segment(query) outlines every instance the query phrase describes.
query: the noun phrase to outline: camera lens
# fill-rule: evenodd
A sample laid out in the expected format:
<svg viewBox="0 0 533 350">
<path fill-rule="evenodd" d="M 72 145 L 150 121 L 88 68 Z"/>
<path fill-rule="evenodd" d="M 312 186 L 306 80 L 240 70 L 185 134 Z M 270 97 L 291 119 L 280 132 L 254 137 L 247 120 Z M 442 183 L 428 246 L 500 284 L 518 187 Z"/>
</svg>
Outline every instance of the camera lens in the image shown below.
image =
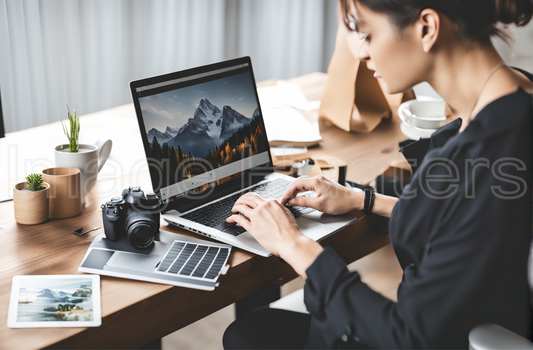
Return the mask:
<svg viewBox="0 0 533 350">
<path fill-rule="evenodd" d="M 134 224 L 131 228 L 129 232 L 128 232 L 130 240 L 134 245 L 140 248 L 144 248 L 148 246 L 153 242 L 154 238 L 153 232 L 153 228 L 147 225 L 140 223 L 142 224 Z"/>
<path fill-rule="evenodd" d="M 127 216 L 125 223 L 126 233 L 131 243 L 138 248 L 145 248 L 152 244 L 153 242 L 158 228 L 151 214 L 144 212 L 138 212 L 130 208 L 128 211 Z"/>
</svg>

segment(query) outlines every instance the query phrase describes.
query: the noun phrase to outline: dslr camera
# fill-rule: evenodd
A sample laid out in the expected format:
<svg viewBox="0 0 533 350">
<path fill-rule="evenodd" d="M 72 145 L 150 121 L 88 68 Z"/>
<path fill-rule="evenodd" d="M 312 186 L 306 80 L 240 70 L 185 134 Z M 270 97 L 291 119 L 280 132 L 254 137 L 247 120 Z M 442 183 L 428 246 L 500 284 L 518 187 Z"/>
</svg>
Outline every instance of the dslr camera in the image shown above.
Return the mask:
<svg viewBox="0 0 533 350">
<path fill-rule="evenodd" d="M 145 196 L 144 192 L 138 187 L 130 187 L 123 191 L 121 197 L 114 197 L 109 201 L 101 205 L 103 220 L 104 231 L 107 239 L 113 241 L 117 241 L 123 238 L 128 238 L 133 245 L 138 248 L 146 248 L 150 246 L 158 236 L 160 225 L 160 211 L 161 203 L 158 197 L 155 193 L 149 193 Z"/>
</svg>

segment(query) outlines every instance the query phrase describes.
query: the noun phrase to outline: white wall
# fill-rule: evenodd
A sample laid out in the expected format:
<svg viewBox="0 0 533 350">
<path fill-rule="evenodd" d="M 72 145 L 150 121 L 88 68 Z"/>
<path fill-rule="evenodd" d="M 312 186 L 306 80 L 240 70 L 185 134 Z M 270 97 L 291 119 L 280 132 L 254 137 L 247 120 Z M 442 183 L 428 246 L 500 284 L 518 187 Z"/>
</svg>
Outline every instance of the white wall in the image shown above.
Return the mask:
<svg viewBox="0 0 533 350">
<path fill-rule="evenodd" d="M 515 41 L 511 48 L 500 39 L 493 40 L 494 43 L 499 52 L 509 65 L 521 68 L 529 72 L 533 72 L 533 21 L 526 26 L 519 28 L 513 26 L 508 28 L 510 34 L 514 37 Z"/>
<path fill-rule="evenodd" d="M 257 81 L 273 78 L 285 79 L 316 71 L 326 71 L 334 47 L 337 0 L 75 0 L 0 0 L 0 85 L 6 133 L 67 118 L 65 103 L 82 115 L 131 102 L 128 83 L 132 80 L 175 71 L 246 55 L 251 56 Z"/>
</svg>

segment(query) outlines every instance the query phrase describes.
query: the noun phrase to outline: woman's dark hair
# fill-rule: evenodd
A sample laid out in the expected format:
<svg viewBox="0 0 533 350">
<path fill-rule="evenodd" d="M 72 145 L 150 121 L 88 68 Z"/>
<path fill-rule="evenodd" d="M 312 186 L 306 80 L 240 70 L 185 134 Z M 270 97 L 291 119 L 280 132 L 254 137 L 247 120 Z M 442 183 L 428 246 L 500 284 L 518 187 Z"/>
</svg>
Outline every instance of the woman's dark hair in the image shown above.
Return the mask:
<svg viewBox="0 0 533 350">
<path fill-rule="evenodd" d="M 515 24 L 519 26 L 524 26 L 531 20 L 533 12 L 533 0 L 340 0 L 345 25 L 351 30 L 357 30 L 357 21 L 349 12 L 349 2 L 359 2 L 375 12 L 382 13 L 389 17 L 399 31 L 415 21 L 424 9 L 431 8 L 445 15 L 457 25 L 462 35 L 466 38 L 478 41 L 487 41 L 493 36 L 498 36 L 505 40 L 509 39 L 508 35 L 498 27 L 498 23 L 509 24 Z"/>
</svg>

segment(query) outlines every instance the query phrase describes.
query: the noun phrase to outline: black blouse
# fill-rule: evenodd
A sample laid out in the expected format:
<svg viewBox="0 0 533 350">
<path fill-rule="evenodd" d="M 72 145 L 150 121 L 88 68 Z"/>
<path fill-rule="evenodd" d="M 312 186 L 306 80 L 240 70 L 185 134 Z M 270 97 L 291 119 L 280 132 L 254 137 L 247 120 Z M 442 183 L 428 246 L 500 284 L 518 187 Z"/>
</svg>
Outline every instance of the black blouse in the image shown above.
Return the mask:
<svg viewBox="0 0 533 350">
<path fill-rule="evenodd" d="M 375 348 L 406 348 L 468 347 L 468 332 L 476 324 L 488 322 L 495 323 L 526 337 L 531 337 L 530 295 L 527 280 L 527 265 L 532 228 L 532 139 L 533 97 L 520 88 L 515 93 L 499 98 L 483 108 L 463 132 L 458 134 L 460 119 L 433 134 L 431 148 L 394 207 L 390 221 L 390 236 L 393 247 L 404 272 L 395 303 L 375 292 L 362 282 L 357 272 L 351 272 L 331 248 L 326 248 L 308 269 L 305 290 L 305 303 L 312 316 L 311 332 L 330 348 L 337 347 L 350 338 Z"/>
</svg>

